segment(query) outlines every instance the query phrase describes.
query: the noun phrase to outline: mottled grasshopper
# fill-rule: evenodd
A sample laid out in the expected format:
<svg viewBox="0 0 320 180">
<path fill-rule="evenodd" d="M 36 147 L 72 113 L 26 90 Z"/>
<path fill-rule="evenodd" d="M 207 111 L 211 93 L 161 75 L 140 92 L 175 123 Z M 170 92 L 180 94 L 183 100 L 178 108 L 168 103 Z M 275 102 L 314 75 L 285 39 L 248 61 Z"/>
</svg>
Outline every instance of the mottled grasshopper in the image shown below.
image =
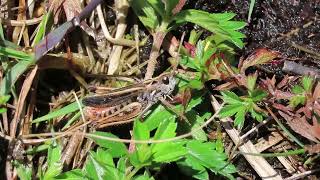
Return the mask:
<svg viewBox="0 0 320 180">
<path fill-rule="evenodd" d="M 147 109 L 160 100 L 171 94 L 176 84 L 176 81 L 172 74 L 163 74 L 155 78 L 139 83 L 134 84 L 129 86 L 112 90 L 104 94 L 97 94 L 85 97 L 82 101 L 83 105 L 85 106 L 84 111 L 85 116 L 94 121 L 94 124 L 96 124 L 97 128 L 101 128 L 115 124 L 120 124 L 125 123 L 131 121 L 135 117 L 143 114 Z"/>
</svg>

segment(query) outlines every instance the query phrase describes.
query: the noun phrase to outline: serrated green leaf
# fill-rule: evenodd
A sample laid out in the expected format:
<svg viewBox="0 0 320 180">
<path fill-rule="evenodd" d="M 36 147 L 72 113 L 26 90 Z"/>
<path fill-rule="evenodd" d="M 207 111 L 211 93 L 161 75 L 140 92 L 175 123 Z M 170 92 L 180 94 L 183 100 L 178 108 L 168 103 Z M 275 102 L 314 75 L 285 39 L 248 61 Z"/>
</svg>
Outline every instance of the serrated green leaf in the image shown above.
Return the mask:
<svg viewBox="0 0 320 180">
<path fill-rule="evenodd" d="M 237 21 L 226 21 L 224 22 L 219 24 L 221 27 L 226 29 L 233 30 L 238 30 L 244 28 L 246 24 L 245 22 Z"/>
<path fill-rule="evenodd" d="M 170 121 L 166 120 L 161 123 L 157 129 L 157 130 L 153 138 L 155 140 L 165 139 L 175 137 L 176 133 L 175 131 L 177 127 L 177 123 Z M 158 144 L 154 144 L 151 146 L 155 146 Z"/>
<path fill-rule="evenodd" d="M 227 40 L 233 43 L 240 48 L 244 47 L 243 46 L 243 43 L 241 39 L 245 35 L 232 29 L 238 29 L 245 26 L 246 22 L 238 22 L 233 26 L 230 24 L 226 24 L 229 26 L 223 27 L 224 23 L 225 25 L 231 18 L 235 17 L 233 13 L 221 13 L 213 14 L 206 12 L 198 10 L 190 9 L 186 9 L 188 10 L 184 10 L 177 14 L 174 18 L 178 24 L 189 22 L 191 22 L 200 26 L 212 32 L 217 34 L 221 34 L 225 36 Z"/>
<path fill-rule="evenodd" d="M 90 152 L 90 154 L 89 159 L 85 165 L 84 169 L 87 177 L 94 180 L 103 180 L 106 173 L 106 171 L 104 167 L 93 157 L 94 152 Z"/>
<path fill-rule="evenodd" d="M 103 176 L 104 179 L 116 180 L 118 179 L 118 175 L 119 171 L 115 166 L 113 159 L 111 155 L 108 151 L 103 150 L 102 148 L 98 148 L 96 153 L 92 155 L 94 159 L 98 164 L 96 167 L 100 166 L 104 168 L 105 172 L 105 173 Z M 99 168 L 95 170 L 99 170 Z M 123 173 L 122 171 L 121 173 Z"/>
<path fill-rule="evenodd" d="M 18 176 L 20 179 L 21 180 L 31 180 L 32 178 L 32 168 L 27 165 L 24 165 L 18 162 L 15 162 L 14 166 L 16 167 L 17 172 Z"/>
<path fill-rule="evenodd" d="M 219 152 L 215 150 L 215 143 L 203 143 L 199 141 L 191 141 L 187 143 L 188 155 L 187 159 L 189 157 L 191 161 L 195 161 L 199 163 L 214 172 L 219 173 L 229 163 L 226 162 L 227 156 L 223 153 L 219 153 Z M 235 173 L 235 169 L 234 167 L 234 171 Z M 234 172 L 229 172 L 232 173 Z"/>
<path fill-rule="evenodd" d="M 263 100 L 263 99 L 267 97 L 268 94 L 264 91 L 260 89 L 256 89 L 252 91 L 251 91 L 250 95 L 250 99 L 254 102 L 258 102 Z"/>
<path fill-rule="evenodd" d="M 144 26 L 148 27 L 153 30 L 154 29 L 159 25 L 158 17 L 156 12 L 155 10 L 148 1 L 132 0 L 130 4 L 133 9 L 142 23 L 144 24 Z"/>
<path fill-rule="evenodd" d="M 124 157 L 121 157 L 118 161 L 117 163 L 118 177 L 119 180 L 125 180 L 126 172 L 126 159 L 128 158 Z"/>
<path fill-rule="evenodd" d="M 196 57 L 199 61 L 200 60 L 203 58 L 204 50 L 204 45 L 203 41 L 199 40 L 196 46 Z"/>
<path fill-rule="evenodd" d="M 237 128 L 240 129 L 243 127 L 245 119 L 246 109 L 242 109 L 240 110 L 236 113 L 234 123 Z"/>
<path fill-rule="evenodd" d="M 76 111 L 79 110 L 79 106 L 77 102 L 74 102 L 70 104 L 66 106 L 65 106 L 62 108 L 49 113 L 49 114 L 43 116 L 35 119 L 31 122 L 33 123 L 38 123 L 44 121 L 50 120 L 54 118 L 68 114 Z M 81 100 L 80 101 L 81 103 Z"/>
<path fill-rule="evenodd" d="M 186 158 L 186 159 L 182 161 L 183 160 L 178 161 L 177 164 L 180 170 L 184 174 L 188 176 L 191 176 L 196 179 L 203 180 L 209 180 L 209 175 L 205 167 L 201 165 L 198 161 L 195 161 L 191 158 Z"/>
<path fill-rule="evenodd" d="M 149 132 L 148 127 L 145 123 L 141 123 L 138 119 L 138 121 L 135 121 L 134 126 L 133 133 L 134 139 L 139 140 L 146 140 L 150 139 L 150 135 Z M 152 154 L 151 149 L 147 144 L 136 144 L 136 148 L 135 153 L 137 153 L 137 156 L 140 163 L 144 163 L 151 160 L 150 159 L 150 158 Z"/>
<path fill-rule="evenodd" d="M 241 103 L 236 104 L 226 105 L 220 110 L 219 115 L 221 118 L 228 117 L 232 116 L 240 111 L 242 111 L 246 109 L 246 107 Z"/>
<path fill-rule="evenodd" d="M 90 137 L 93 141 L 101 147 L 102 147 L 106 148 L 111 155 L 113 156 L 111 157 L 117 158 L 126 155 L 128 152 L 125 144 L 120 142 L 110 141 L 105 140 L 97 138 Z M 119 138 L 118 137 L 110 133 L 97 131 L 92 134 L 94 134 L 105 137 Z"/>
<path fill-rule="evenodd" d="M 136 146 L 136 148 L 134 152 L 129 155 L 129 157 L 131 164 L 135 167 L 139 167 L 143 166 L 150 165 L 152 160 L 151 158 L 152 154 L 152 150 L 151 147 L 146 144 L 141 144 L 138 146 Z"/>
<path fill-rule="evenodd" d="M 88 178 L 86 178 L 81 169 L 73 169 L 73 170 L 63 173 L 54 178 L 54 179 L 61 180 L 59 179 L 68 180 L 80 180 L 78 179 L 88 180 Z"/>
<path fill-rule="evenodd" d="M 153 153 L 153 161 L 160 163 L 168 163 L 176 161 L 184 157 L 187 153 L 187 151 L 185 147 L 184 146 L 185 143 L 181 142 L 168 142 L 166 143 L 160 143 L 152 149 Z"/>
<path fill-rule="evenodd" d="M 152 112 L 151 114 L 146 117 L 146 119 L 144 119 L 144 123 L 148 126 L 149 131 L 151 131 L 157 128 L 161 122 L 169 120 L 170 121 L 174 121 L 176 117 L 176 115 L 166 109 L 161 105 L 158 105 Z"/>
<path fill-rule="evenodd" d="M 199 116 L 196 111 L 191 109 L 186 115 L 186 116 L 190 123 L 191 121 L 191 129 L 189 125 L 185 128 L 187 132 L 193 131 L 192 136 L 194 139 L 199 140 L 206 141 L 207 139 L 207 134 L 203 129 L 199 129 L 199 128 L 205 121 L 207 119 L 211 116 L 211 113 L 207 113 L 202 116 Z M 195 130 L 196 130 L 198 131 L 194 131 Z M 179 129 L 180 131 L 180 128 Z"/>
<path fill-rule="evenodd" d="M 59 145 L 51 145 L 48 150 L 48 156 L 47 154 L 48 160 L 47 159 L 48 167 L 44 174 L 43 179 L 47 179 L 54 178 L 54 177 L 59 175 L 62 171 L 63 164 L 60 161 L 61 157 L 62 147 Z"/>
<path fill-rule="evenodd" d="M 298 85 L 296 85 L 292 88 L 292 92 L 295 94 L 301 94 L 305 91 L 302 86 Z"/>
<path fill-rule="evenodd" d="M 153 0 L 147 0 L 150 5 L 155 11 L 158 14 L 163 18 L 164 18 L 166 12 L 165 12 L 167 7 L 165 7 L 165 5 L 163 1 Z"/>
<path fill-rule="evenodd" d="M 223 153 L 219 153 L 219 152 L 215 150 L 215 144 L 213 143 L 202 143 L 199 141 L 191 141 L 187 143 L 187 147 L 188 151 L 187 159 L 193 163 L 191 164 L 197 164 L 205 167 L 209 169 L 213 172 L 221 174 L 228 177 L 232 177 L 231 173 L 237 172 L 233 165 L 229 164 L 226 162 L 227 156 Z"/>
<path fill-rule="evenodd" d="M 311 92 L 313 85 L 313 83 L 314 79 L 312 77 L 308 76 L 304 76 L 302 79 L 302 83 L 303 87 L 307 92 Z"/>
<path fill-rule="evenodd" d="M 249 91 L 253 91 L 256 85 L 257 75 L 258 74 L 255 74 L 247 76 L 247 86 Z"/>
<path fill-rule="evenodd" d="M 255 119 L 260 122 L 263 120 L 263 115 L 261 113 L 257 112 L 253 109 L 252 108 L 248 111 L 250 111 L 251 116 Z"/>
<path fill-rule="evenodd" d="M 306 98 L 306 97 L 301 95 L 298 95 L 291 97 L 289 101 L 289 105 L 294 108 L 295 107 L 299 105 L 299 104 L 303 104 L 301 105 L 305 104 Z"/>
<path fill-rule="evenodd" d="M 134 124 L 133 132 L 134 138 L 134 139 L 139 140 L 146 140 L 150 139 L 150 135 L 148 127 L 146 124 L 139 121 L 135 121 Z"/>
<path fill-rule="evenodd" d="M 199 63 L 198 65 L 195 59 L 195 58 L 190 57 L 186 56 L 182 56 L 182 57 L 179 62 L 182 66 L 186 66 L 187 67 L 195 70 L 200 71 L 200 68 Z"/>
<path fill-rule="evenodd" d="M 221 93 L 223 97 L 222 99 L 223 99 L 225 103 L 232 104 L 240 104 L 244 101 L 242 100 L 234 93 L 230 91 L 222 91 Z"/>
</svg>

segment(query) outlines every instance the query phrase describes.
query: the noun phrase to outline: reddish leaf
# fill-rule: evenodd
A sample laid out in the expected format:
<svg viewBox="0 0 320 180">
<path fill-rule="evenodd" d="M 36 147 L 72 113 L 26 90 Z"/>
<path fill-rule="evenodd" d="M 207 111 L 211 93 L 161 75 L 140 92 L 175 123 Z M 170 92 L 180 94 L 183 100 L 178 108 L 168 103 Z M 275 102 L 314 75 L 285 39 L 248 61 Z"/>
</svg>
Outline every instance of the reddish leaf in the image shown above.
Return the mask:
<svg viewBox="0 0 320 180">
<path fill-rule="evenodd" d="M 187 49 L 191 56 L 191 57 L 195 57 L 195 55 L 196 47 L 193 45 L 187 42 L 184 42 L 184 45 L 186 49 Z"/>
<path fill-rule="evenodd" d="M 241 68 L 240 66 L 241 72 L 241 73 L 245 74 L 244 73 L 247 68 L 251 66 L 263 64 L 267 63 L 278 57 L 279 57 L 279 52 L 268 50 L 264 48 L 260 48 L 262 49 L 257 49 L 256 51 L 243 61 Z"/>
<path fill-rule="evenodd" d="M 284 113 L 281 111 L 279 111 L 279 114 L 285 119 L 292 130 L 306 138 L 315 142 L 319 143 L 320 137 L 320 125 L 315 117 L 312 118 L 313 121 L 311 125 L 308 121 L 307 121 L 305 116 L 303 116 L 299 117 L 298 115 L 292 116 L 287 115 L 289 114 Z"/>
</svg>

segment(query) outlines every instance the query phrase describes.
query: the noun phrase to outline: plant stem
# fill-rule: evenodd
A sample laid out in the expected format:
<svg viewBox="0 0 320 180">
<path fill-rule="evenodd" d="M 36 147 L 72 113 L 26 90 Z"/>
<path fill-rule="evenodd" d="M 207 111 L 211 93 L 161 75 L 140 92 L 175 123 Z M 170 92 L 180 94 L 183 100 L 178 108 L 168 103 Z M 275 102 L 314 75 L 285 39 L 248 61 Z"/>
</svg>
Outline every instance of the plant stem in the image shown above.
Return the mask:
<svg viewBox="0 0 320 180">
<path fill-rule="evenodd" d="M 154 73 L 156 64 L 157 64 L 157 57 L 158 59 L 160 49 L 164 38 L 166 33 L 162 32 L 156 32 L 153 37 L 153 43 L 151 51 L 147 68 L 147 71 L 145 75 L 145 80 L 150 79 L 151 79 Z"/>
<path fill-rule="evenodd" d="M 151 51 L 149 58 L 148 66 L 147 67 L 147 71 L 145 75 L 145 80 L 150 79 L 151 79 L 154 73 L 156 64 L 157 64 L 157 59 L 159 55 L 160 49 L 164 39 L 167 33 L 167 28 L 169 23 L 165 20 L 161 23 L 161 25 L 158 29 L 153 35 L 153 43 Z"/>
<path fill-rule="evenodd" d="M 127 177 L 126 175 L 126 180 L 131 180 L 134 175 L 143 167 L 141 166 L 137 166 L 139 167 L 135 167 L 128 175 Z"/>
</svg>

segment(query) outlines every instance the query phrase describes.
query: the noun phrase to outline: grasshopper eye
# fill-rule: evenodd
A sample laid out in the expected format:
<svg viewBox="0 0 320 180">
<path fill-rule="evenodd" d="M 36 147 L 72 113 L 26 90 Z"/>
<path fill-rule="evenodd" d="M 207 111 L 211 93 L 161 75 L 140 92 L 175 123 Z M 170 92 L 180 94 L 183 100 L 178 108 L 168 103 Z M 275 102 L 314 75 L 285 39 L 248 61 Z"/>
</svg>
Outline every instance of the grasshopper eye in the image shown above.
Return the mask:
<svg viewBox="0 0 320 180">
<path fill-rule="evenodd" d="M 163 83 L 167 85 L 169 84 L 169 78 L 168 77 L 164 77 L 162 80 Z"/>
</svg>

